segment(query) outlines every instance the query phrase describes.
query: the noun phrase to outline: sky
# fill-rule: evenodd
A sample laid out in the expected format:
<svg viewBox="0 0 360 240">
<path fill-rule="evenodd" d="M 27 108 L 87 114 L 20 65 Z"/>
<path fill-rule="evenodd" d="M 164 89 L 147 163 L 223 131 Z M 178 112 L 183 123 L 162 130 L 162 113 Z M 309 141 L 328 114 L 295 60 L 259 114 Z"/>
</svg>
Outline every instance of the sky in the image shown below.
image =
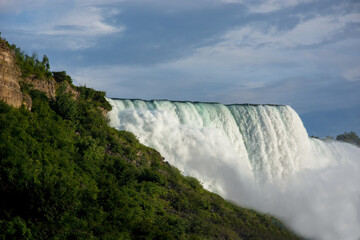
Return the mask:
<svg viewBox="0 0 360 240">
<path fill-rule="evenodd" d="M 83 85 L 105 91 L 108 97 L 127 98 L 183 100 L 218 102 L 227 104 L 236 103 L 288 104 L 300 115 L 309 134 L 322 137 L 335 136 L 346 131 L 360 132 L 360 1 L 340 0 L 154 0 L 0 0 L 0 30 L 2 37 L 19 46 L 30 55 L 35 52 L 41 57 L 44 53 L 50 58 L 51 70 L 56 71 L 66 70 L 77 85 Z"/>
</svg>

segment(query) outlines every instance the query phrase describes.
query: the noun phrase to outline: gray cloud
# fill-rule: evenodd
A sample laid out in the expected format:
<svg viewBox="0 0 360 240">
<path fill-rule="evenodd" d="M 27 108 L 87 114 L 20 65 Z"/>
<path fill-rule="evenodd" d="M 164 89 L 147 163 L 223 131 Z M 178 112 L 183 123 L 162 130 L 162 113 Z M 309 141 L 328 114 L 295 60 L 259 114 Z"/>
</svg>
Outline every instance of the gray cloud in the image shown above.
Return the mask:
<svg viewBox="0 0 360 240">
<path fill-rule="evenodd" d="M 182 1 L 147 0 L 125 1 L 112 0 L 104 1 L 53 1 L 37 0 L 34 4 L 39 6 L 32 17 L 26 14 L 26 8 L 19 6 L 19 14 L 15 15 L 12 7 L 7 7 L 0 16 L 0 23 L 4 36 L 29 51 L 41 51 L 50 57 L 53 70 L 67 69 L 78 82 L 108 91 L 109 96 L 120 97 L 160 98 L 214 101 L 227 103 L 240 102 L 266 102 L 290 104 L 301 113 L 345 108 L 359 101 L 355 94 L 360 90 L 359 84 L 360 20 L 358 1 L 317 0 L 313 1 L 264 1 L 210 0 Z M 15 2 L 24 6 L 29 5 L 30 1 L 23 0 Z"/>
</svg>

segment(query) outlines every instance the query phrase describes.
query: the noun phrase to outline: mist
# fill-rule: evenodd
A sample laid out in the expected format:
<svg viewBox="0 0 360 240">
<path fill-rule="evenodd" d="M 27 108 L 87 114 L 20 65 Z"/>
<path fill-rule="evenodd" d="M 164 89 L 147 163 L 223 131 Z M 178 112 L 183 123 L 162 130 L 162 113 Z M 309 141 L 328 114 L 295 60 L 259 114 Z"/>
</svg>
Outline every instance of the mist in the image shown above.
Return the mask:
<svg viewBox="0 0 360 240">
<path fill-rule="evenodd" d="M 350 240 L 360 238 L 360 159 L 360 148 L 341 142 L 326 142 L 309 138 L 301 120 L 294 110 L 287 106 L 278 106 L 260 105 L 256 106 L 242 105 L 227 106 L 220 104 L 196 103 L 185 103 L 165 101 L 109 100 L 114 109 L 109 113 L 110 125 L 118 129 L 130 131 L 137 135 L 141 142 L 156 149 L 164 156 L 166 161 L 180 169 L 184 174 L 198 178 L 206 189 L 215 192 L 237 204 L 277 216 L 294 231 L 307 238 L 332 240 L 339 239 Z"/>
</svg>

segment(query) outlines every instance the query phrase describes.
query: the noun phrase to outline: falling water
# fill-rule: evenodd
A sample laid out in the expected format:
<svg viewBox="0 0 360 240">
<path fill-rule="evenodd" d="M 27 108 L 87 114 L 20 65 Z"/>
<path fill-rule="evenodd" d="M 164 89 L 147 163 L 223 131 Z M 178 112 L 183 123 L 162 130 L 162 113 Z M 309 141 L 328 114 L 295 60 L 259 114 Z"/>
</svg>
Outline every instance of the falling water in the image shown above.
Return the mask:
<svg viewBox="0 0 360 240">
<path fill-rule="evenodd" d="M 118 129 L 130 131 L 137 135 L 141 142 L 158 150 L 168 162 L 180 169 L 184 174 L 196 177 L 203 183 L 204 187 L 240 204 L 273 214 L 281 218 L 291 227 L 305 237 L 320 239 L 358 239 L 360 234 L 360 148 L 348 144 L 336 142 L 325 142 L 320 140 L 309 138 L 300 118 L 291 107 L 280 105 L 226 105 L 215 103 L 186 102 L 129 100 L 108 99 L 114 109 L 109 113 L 110 125 Z"/>
</svg>

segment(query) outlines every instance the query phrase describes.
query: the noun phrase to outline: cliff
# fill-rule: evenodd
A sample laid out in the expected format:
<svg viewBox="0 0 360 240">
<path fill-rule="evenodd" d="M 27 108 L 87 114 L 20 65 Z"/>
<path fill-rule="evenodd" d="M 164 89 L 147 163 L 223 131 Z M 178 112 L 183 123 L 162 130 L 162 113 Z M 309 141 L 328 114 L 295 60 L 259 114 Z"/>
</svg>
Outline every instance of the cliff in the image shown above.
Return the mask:
<svg viewBox="0 0 360 240">
<path fill-rule="evenodd" d="M 20 89 L 21 73 L 15 62 L 15 53 L 9 49 L 5 42 L 0 41 L 0 100 L 4 101 L 10 105 L 15 107 L 19 107 L 22 105 L 24 97 Z"/>
<path fill-rule="evenodd" d="M 43 78 L 38 78 L 35 74 L 31 74 L 28 76 L 23 76 L 22 72 L 16 60 L 16 55 L 15 51 L 10 48 L 8 43 L 4 40 L 0 38 L 0 99 L 12 106 L 18 108 L 23 104 L 29 109 L 31 109 L 32 103 L 31 99 L 28 93 L 22 91 L 21 85 L 26 85 L 31 87 L 31 89 L 35 89 L 44 92 L 49 99 L 54 99 L 56 95 L 56 90 L 60 84 L 51 76 Z M 73 88 L 70 84 L 66 83 L 67 85 L 67 91 L 71 93 L 74 97 L 74 98 L 78 97 L 78 91 Z"/>
</svg>

